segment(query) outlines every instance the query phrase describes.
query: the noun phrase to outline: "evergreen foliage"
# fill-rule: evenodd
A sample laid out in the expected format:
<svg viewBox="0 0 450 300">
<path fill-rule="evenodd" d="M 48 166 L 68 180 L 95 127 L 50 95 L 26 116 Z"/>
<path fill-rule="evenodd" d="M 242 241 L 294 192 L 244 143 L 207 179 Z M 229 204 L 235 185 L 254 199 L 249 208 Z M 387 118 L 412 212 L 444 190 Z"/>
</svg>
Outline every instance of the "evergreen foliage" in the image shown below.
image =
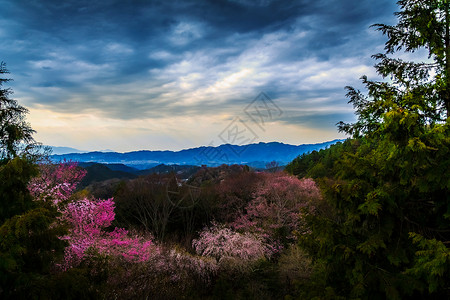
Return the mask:
<svg viewBox="0 0 450 300">
<path fill-rule="evenodd" d="M 19 154 L 21 150 L 27 149 L 33 144 L 34 140 L 32 136 L 34 132 L 26 121 L 24 116 L 28 111 L 24 106 L 19 105 L 17 101 L 8 97 L 12 94 L 12 90 L 8 88 L 2 88 L 3 84 L 11 80 L 7 78 L 3 78 L 3 74 L 7 74 L 9 73 L 4 62 L 0 62 L 0 140 L 0 161 L 11 159 Z"/>
<path fill-rule="evenodd" d="M 379 62 L 375 67 L 378 73 L 388 80 L 382 82 L 372 81 L 363 76 L 362 81 L 367 89 L 367 95 L 349 86 L 348 96 L 356 111 L 357 120 L 354 124 L 339 123 L 339 130 L 352 135 L 354 139 L 294 160 L 286 169 L 294 174 L 314 177 L 319 183 L 326 199 L 315 214 L 308 217 L 311 234 L 303 236 L 300 244 L 313 256 L 325 281 L 321 283 L 328 288 L 323 290 L 347 298 L 381 298 L 400 299 L 408 297 L 450 297 L 449 263 L 450 225 L 450 155 L 450 124 L 449 111 L 450 69 L 450 21 L 449 0 L 432 1 L 405 0 L 398 3 L 402 11 L 396 14 L 400 22 L 394 26 L 379 24 L 373 25 L 388 36 L 385 53 L 373 55 Z M 400 50 L 413 52 L 421 48 L 428 50 L 430 62 L 409 62 L 390 56 Z"/>
<path fill-rule="evenodd" d="M 19 105 L 17 101 L 9 98 L 12 92 L 10 89 L 1 89 L 2 85 L 10 80 L 2 77 L 0 81 L 0 298 L 5 299 L 27 298 L 33 295 L 39 295 L 49 281 L 52 263 L 63 253 L 65 243 L 58 238 L 64 231 L 63 227 L 54 225 L 58 213 L 56 209 L 47 203 L 34 201 L 27 186 L 32 178 L 38 174 L 36 163 L 38 156 L 33 151 L 37 147 L 31 134 L 34 132 L 26 122 L 25 117 L 27 109 Z M 3 62 L 0 62 L 0 76 L 8 73 Z"/>
</svg>

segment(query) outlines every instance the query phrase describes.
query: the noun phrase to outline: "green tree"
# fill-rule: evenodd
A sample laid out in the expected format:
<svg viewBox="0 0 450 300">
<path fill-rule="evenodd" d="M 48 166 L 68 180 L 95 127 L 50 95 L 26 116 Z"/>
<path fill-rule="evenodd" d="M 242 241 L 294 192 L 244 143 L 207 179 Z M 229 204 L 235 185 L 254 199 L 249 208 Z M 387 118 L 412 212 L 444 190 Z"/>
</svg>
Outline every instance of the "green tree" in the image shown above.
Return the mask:
<svg viewBox="0 0 450 300">
<path fill-rule="evenodd" d="M 9 73 L 4 62 L 0 62 L 0 141 L 0 159 L 2 161 L 11 159 L 19 154 L 21 150 L 27 150 L 30 146 L 34 144 L 34 140 L 32 136 L 34 132 L 26 121 L 24 116 L 28 111 L 26 108 L 18 104 L 17 100 L 12 99 L 8 96 L 12 95 L 12 90 L 8 88 L 2 88 L 3 84 L 11 80 L 12 79 L 2 78 L 3 74 L 7 74 Z"/>
<path fill-rule="evenodd" d="M 4 62 L 0 62 L 0 181 L 0 224 L 14 215 L 22 213 L 35 206 L 29 193 L 27 187 L 29 179 L 37 174 L 37 170 L 34 164 L 36 157 L 31 150 L 37 146 L 32 136 L 33 131 L 25 120 L 25 116 L 27 109 L 22 106 L 15 100 L 9 97 L 12 93 L 11 88 L 3 88 L 3 84 L 11 80 L 3 77 L 9 73 Z"/>
<path fill-rule="evenodd" d="M 386 113 L 396 108 L 413 113 L 421 125 L 431 125 L 445 122 L 450 113 L 450 13 L 448 0 L 402 0 L 397 2 L 401 9 L 400 12 L 395 13 L 399 20 L 398 24 L 394 26 L 379 24 L 372 25 L 389 37 L 385 47 L 386 53 L 373 54 L 373 58 L 380 61 L 375 67 L 378 73 L 385 78 L 391 78 L 390 82 L 379 82 L 369 81 L 366 76 L 361 77 L 368 90 L 368 97 L 351 87 L 347 87 L 350 100 L 356 110 L 358 121 L 352 125 L 340 122 L 339 129 L 357 137 L 365 135 L 377 134 L 384 120 Z M 429 62 L 420 62 L 406 61 L 388 56 L 402 49 L 406 52 L 414 52 L 420 49 L 425 49 L 428 53 Z"/>
<path fill-rule="evenodd" d="M 349 86 L 348 96 L 356 111 L 357 120 L 354 124 L 339 123 L 339 130 L 352 135 L 354 139 L 316 154 L 313 165 L 307 158 L 299 158 L 289 169 L 315 177 L 320 184 L 325 196 L 325 203 L 318 205 L 317 214 L 308 218 L 312 232 L 300 241 L 321 266 L 328 292 L 348 298 L 384 298 L 401 299 L 409 296 L 434 297 L 450 297 L 450 252 L 448 248 L 450 241 L 450 137 L 449 101 L 450 97 L 450 16 L 448 0 L 398 0 L 401 11 L 396 14 L 400 22 L 394 26 L 379 24 L 373 25 L 387 36 L 386 53 L 373 55 L 379 61 L 375 68 L 387 81 L 370 81 L 363 75 L 362 80 L 367 89 L 367 95 Z M 415 62 L 407 61 L 391 56 L 399 50 L 413 52 L 421 48 L 429 52 L 428 62 Z"/>
<path fill-rule="evenodd" d="M 16 157 L 7 161 L 0 165 L 0 225 L 7 219 L 33 208 L 38 204 L 34 201 L 27 188 L 28 182 L 32 177 L 37 175 L 37 169 L 34 162 L 22 156 L 20 157 Z"/>
<path fill-rule="evenodd" d="M 33 131 L 25 121 L 26 108 L 19 105 L 17 101 L 9 98 L 13 91 L 1 88 L 3 84 L 10 80 L 0 77 L 0 84 L 0 299 L 22 299 L 30 297 L 38 298 L 40 294 L 48 294 L 48 290 L 44 287 L 49 284 L 51 276 L 50 269 L 54 261 L 61 255 L 64 248 L 65 242 L 57 238 L 64 233 L 64 228 L 55 225 L 57 213 L 56 208 L 42 201 L 34 201 L 27 187 L 30 179 L 38 174 L 36 160 L 40 157 L 34 150 L 38 148 L 32 136 Z M 0 76 L 8 73 L 3 62 L 0 62 Z"/>
</svg>

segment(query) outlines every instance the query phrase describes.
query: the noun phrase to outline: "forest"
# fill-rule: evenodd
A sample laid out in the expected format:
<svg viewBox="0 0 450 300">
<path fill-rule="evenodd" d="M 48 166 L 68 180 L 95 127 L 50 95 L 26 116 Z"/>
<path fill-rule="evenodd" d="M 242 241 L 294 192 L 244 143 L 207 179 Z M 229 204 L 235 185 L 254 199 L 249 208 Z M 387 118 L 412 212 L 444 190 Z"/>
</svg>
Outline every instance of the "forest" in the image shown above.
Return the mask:
<svg viewBox="0 0 450 300">
<path fill-rule="evenodd" d="M 449 0 L 400 0 L 396 25 L 376 24 L 372 26 L 387 37 L 384 53 L 374 54 L 375 69 L 384 80 L 374 81 L 362 75 L 365 92 L 347 86 L 347 96 L 356 116 L 355 123 L 338 123 L 338 130 L 347 134 L 349 138 L 326 149 L 298 156 L 281 171 L 276 168 L 261 173 L 243 165 L 224 165 L 212 168 L 202 167 L 186 181 L 174 174 L 148 174 L 92 189 L 79 187 L 87 172 L 75 162 L 50 163 L 47 152 L 33 137 L 34 132 L 25 119 L 28 110 L 12 98 L 12 90 L 5 86 L 9 80 L 6 64 L 2 62 L 0 68 L 0 299 L 449 299 L 450 295 L 450 14 Z M 427 51 L 428 60 L 419 62 L 405 60 L 401 54 L 419 51 Z"/>
</svg>

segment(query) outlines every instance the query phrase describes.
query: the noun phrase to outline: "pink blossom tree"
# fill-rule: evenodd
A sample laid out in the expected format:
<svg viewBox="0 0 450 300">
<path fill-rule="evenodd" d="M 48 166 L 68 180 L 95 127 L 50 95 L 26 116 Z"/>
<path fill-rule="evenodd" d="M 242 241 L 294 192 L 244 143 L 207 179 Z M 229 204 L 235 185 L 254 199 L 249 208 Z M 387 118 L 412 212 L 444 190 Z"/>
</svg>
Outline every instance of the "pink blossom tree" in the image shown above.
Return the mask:
<svg viewBox="0 0 450 300">
<path fill-rule="evenodd" d="M 40 174 L 29 182 L 28 188 L 33 197 L 37 200 L 46 201 L 46 202 L 51 201 L 55 206 L 60 202 L 67 201 L 79 183 L 86 174 L 86 170 L 78 167 L 77 163 L 69 161 L 65 161 L 58 164 L 40 164 L 39 166 Z"/>
<path fill-rule="evenodd" d="M 265 257 L 269 258 L 277 251 L 270 245 L 265 243 L 263 238 L 262 238 L 256 234 L 248 232 L 240 233 L 224 226 L 213 223 L 212 226 L 201 231 L 198 239 L 194 239 L 192 243 L 193 247 L 199 255 L 215 258 L 219 263 L 223 260 L 231 258 L 248 261 L 254 261 Z"/>
<path fill-rule="evenodd" d="M 321 197 L 320 191 L 312 179 L 299 179 L 281 172 L 277 173 L 265 173 L 263 179 L 259 182 L 253 195 L 253 199 L 247 205 L 242 213 L 230 224 L 234 229 L 260 233 L 272 238 L 276 238 L 278 232 L 283 231 L 284 236 L 286 233 L 288 239 L 294 239 L 292 232 L 308 230 L 302 226 L 302 208 L 314 209 L 312 203 Z"/>
<path fill-rule="evenodd" d="M 68 224 L 68 234 L 59 238 L 68 241 L 69 245 L 66 247 L 64 261 L 61 265 L 63 270 L 77 265 L 84 259 L 89 258 L 89 253 L 96 252 L 112 256 L 118 256 L 130 261 L 143 261 L 148 259 L 150 248 L 154 247 L 153 241 L 136 235 L 131 236 L 126 229 L 116 228 L 111 232 L 104 230 L 110 226 L 115 217 L 114 209 L 115 205 L 112 198 L 105 200 L 96 200 L 87 198 L 68 200 L 82 178 L 86 175 L 86 171 L 80 168 L 73 162 L 64 162 L 59 164 L 40 164 L 40 177 L 33 178 L 29 184 L 29 189 L 35 200 L 48 202 L 55 206 L 61 214 L 58 220 L 59 224 Z"/>
<path fill-rule="evenodd" d="M 61 268 L 66 269 L 77 265 L 82 261 L 90 257 L 89 250 L 102 254 L 115 257 L 120 257 L 126 260 L 135 262 L 148 260 L 151 254 L 151 251 L 155 250 L 155 246 L 151 239 L 136 235 L 131 236 L 127 230 L 116 227 L 111 233 L 104 230 L 110 226 L 115 216 L 113 199 L 101 200 L 96 200 L 85 198 L 69 203 L 62 211 L 62 220 L 69 224 L 69 234 L 61 238 L 68 241 L 69 245 L 65 250 L 65 260 Z"/>
</svg>

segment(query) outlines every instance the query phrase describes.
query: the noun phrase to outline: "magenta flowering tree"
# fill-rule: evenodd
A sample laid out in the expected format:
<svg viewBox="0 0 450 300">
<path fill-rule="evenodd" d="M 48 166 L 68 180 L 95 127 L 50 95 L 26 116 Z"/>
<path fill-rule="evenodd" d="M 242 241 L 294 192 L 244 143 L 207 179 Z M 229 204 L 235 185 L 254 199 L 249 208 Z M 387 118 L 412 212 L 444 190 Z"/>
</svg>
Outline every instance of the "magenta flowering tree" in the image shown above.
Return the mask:
<svg viewBox="0 0 450 300">
<path fill-rule="evenodd" d="M 67 204 L 67 206 L 62 209 L 62 215 L 61 220 L 66 221 L 69 225 L 69 234 L 61 238 L 68 241 L 69 243 L 65 250 L 65 262 L 62 268 L 67 268 L 78 265 L 83 259 L 87 250 L 95 244 L 96 240 L 101 237 L 103 228 L 109 226 L 114 218 L 113 206 L 112 199 L 95 202 L 85 198 L 85 199 L 74 201 Z"/>
<path fill-rule="evenodd" d="M 115 217 L 115 204 L 112 198 L 105 200 L 97 200 L 86 198 L 69 201 L 70 197 L 83 177 L 86 175 L 86 171 L 80 168 L 73 162 L 65 162 L 58 164 L 40 164 L 40 177 L 33 178 L 29 184 L 29 189 L 36 201 L 43 201 L 51 203 L 62 214 L 58 219 L 59 225 L 64 224 L 68 225 L 68 234 L 59 238 L 69 243 L 65 250 L 64 262 L 60 266 L 63 270 L 76 266 L 85 259 L 89 258 L 91 254 L 95 252 L 106 255 L 120 257 L 130 261 L 143 261 L 148 259 L 151 247 L 155 247 L 152 240 L 137 236 L 131 236 L 126 229 L 116 228 L 111 232 L 105 231 L 111 224 Z"/>
<path fill-rule="evenodd" d="M 58 164 L 40 164 L 39 169 L 40 173 L 38 177 L 32 178 L 29 183 L 28 188 L 33 197 L 37 200 L 46 201 L 51 201 L 55 205 L 61 202 L 68 200 L 79 183 L 86 174 L 86 170 L 78 167 L 77 163 L 69 161 L 65 161 Z"/>
<path fill-rule="evenodd" d="M 69 234 L 61 238 L 68 241 L 69 245 L 65 250 L 65 262 L 60 266 L 64 269 L 76 266 L 85 259 L 89 258 L 92 252 L 96 252 L 105 255 L 122 258 L 128 261 L 145 261 L 149 259 L 151 252 L 155 247 L 151 239 L 146 239 L 137 235 L 131 236 L 127 230 L 120 228 L 116 228 L 111 232 L 104 230 L 110 226 L 115 217 L 114 208 L 115 208 L 113 199 L 101 200 L 96 200 L 86 198 L 70 202 L 62 211 L 62 220 L 69 224 Z"/>
</svg>

